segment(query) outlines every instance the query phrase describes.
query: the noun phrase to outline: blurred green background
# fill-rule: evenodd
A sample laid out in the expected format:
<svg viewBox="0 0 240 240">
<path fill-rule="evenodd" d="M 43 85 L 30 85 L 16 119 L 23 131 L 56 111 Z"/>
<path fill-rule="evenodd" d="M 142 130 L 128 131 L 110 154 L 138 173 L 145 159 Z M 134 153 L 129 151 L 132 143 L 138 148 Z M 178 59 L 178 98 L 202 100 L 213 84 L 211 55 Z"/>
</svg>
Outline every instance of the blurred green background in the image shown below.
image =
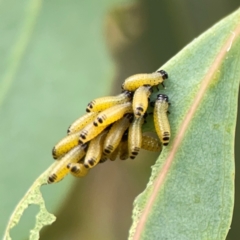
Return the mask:
<svg viewBox="0 0 240 240">
<path fill-rule="evenodd" d="M 50 0 L 46 1 L 34 0 L 1 0 L 0 5 L 0 56 L 0 165 L 1 172 L 0 179 L 0 234 L 3 233 L 11 213 L 16 205 L 33 182 L 52 162 L 51 149 L 56 142 L 66 135 L 66 131 L 71 122 L 83 114 L 87 103 L 97 97 L 120 92 L 120 86 L 125 77 L 135 73 L 155 71 L 192 40 L 219 20 L 239 7 L 239 0 L 210 1 L 184 0 L 180 1 L 174 0 L 162 1 L 98 0 L 81 1 L 73 0 Z M 135 197 L 145 189 L 153 165 L 157 155 L 149 152 L 144 152 L 135 160 L 107 162 L 94 168 L 86 178 L 76 180 L 69 176 L 58 184 L 42 187 L 47 209 L 57 216 L 57 221 L 50 226 L 43 229 L 41 233 L 41 239 L 48 240 L 78 239 L 93 240 L 97 239 L 122 240 L 127 238 L 131 222 L 132 205 Z M 27 239 L 29 229 L 33 226 L 38 207 L 32 205 L 24 215 L 19 225 L 11 231 L 13 239 Z M 233 222 L 228 238 L 232 240 L 239 239 L 238 223 L 240 219 L 240 191 L 236 188 L 236 201 Z M 238 161 L 240 154 L 240 150 L 236 148 L 236 171 L 240 168 Z M 237 127 L 236 144 L 240 139 L 240 129 Z M 236 174 L 236 185 L 240 185 L 240 177 Z"/>
</svg>

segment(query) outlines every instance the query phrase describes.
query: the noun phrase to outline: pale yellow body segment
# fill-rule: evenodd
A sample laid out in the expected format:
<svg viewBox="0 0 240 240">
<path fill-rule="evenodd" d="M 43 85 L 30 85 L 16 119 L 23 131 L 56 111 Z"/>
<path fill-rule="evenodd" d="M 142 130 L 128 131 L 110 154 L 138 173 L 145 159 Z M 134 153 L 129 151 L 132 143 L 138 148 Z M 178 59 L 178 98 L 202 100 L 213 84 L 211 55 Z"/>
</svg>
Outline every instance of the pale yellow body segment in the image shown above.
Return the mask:
<svg viewBox="0 0 240 240">
<path fill-rule="evenodd" d="M 81 143 L 85 143 L 93 139 L 94 138 L 104 130 L 104 129 L 108 127 L 107 125 L 95 127 L 92 122 L 90 123 L 81 130 L 79 134 L 79 142 Z"/>
<path fill-rule="evenodd" d="M 72 123 L 68 129 L 68 135 L 69 135 L 76 132 L 80 131 L 82 129 L 88 124 L 93 121 L 98 114 L 97 112 L 90 112 L 92 113 L 87 113 L 82 116 Z"/>
<path fill-rule="evenodd" d="M 124 160 L 128 159 L 129 155 L 128 146 L 128 141 L 129 140 L 125 139 L 121 141 L 119 145 L 119 158 L 120 160 Z"/>
<path fill-rule="evenodd" d="M 108 125 L 118 120 L 123 117 L 126 113 L 130 113 L 133 111 L 131 102 L 127 102 L 127 103 L 120 104 L 107 109 L 98 114 L 94 121 L 94 125 L 95 127 L 104 126 Z"/>
<path fill-rule="evenodd" d="M 148 99 L 151 93 L 151 86 L 147 85 L 149 86 L 140 86 L 135 92 L 133 98 L 132 107 L 133 105 L 133 111 L 136 118 L 137 118 L 144 115 L 148 107 Z"/>
<path fill-rule="evenodd" d="M 87 168 L 92 168 L 97 165 L 100 160 L 102 156 L 103 148 L 103 143 L 105 138 L 108 131 L 106 130 L 105 130 L 96 137 L 90 141 L 87 153 L 86 154 L 84 161 L 84 166 Z"/>
<path fill-rule="evenodd" d="M 162 94 L 159 94 L 157 99 L 155 103 L 154 110 L 154 124 L 156 131 L 157 134 L 161 142 L 162 142 L 164 146 L 167 146 L 168 145 L 171 134 L 170 131 L 170 125 L 168 119 L 167 113 L 169 105 L 167 96 Z"/>
<path fill-rule="evenodd" d="M 128 128 L 131 122 L 133 117 L 132 114 L 126 114 L 124 117 L 114 123 L 113 124 L 108 133 L 105 139 L 103 146 L 103 153 L 107 155 L 109 155 L 114 152 L 114 151 L 118 146 L 121 140 L 124 133 Z"/>
<path fill-rule="evenodd" d="M 69 164 L 70 172 L 73 176 L 80 178 L 83 177 L 87 175 L 89 171 L 89 168 L 87 168 L 82 164 L 84 163 L 71 163 Z"/>
<path fill-rule="evenodd" d="M 143 135 L 142 138 L 142 144 L 141 149 L 147 150 L 149 151 L 158 152 L 162 150 L 162 145 L 159 140 L 159 139 L 156 138 L 151 136 L 145 135 Z"/>
<path fill-rule="evenodd" d="M 86 153 L 86 145 L 79 145 L 75 147 L 63 156 L 61 159 L 57 160 L 58 162 L 58 163 L 52 170 L 49 175 L 48 179 L 48 183 L 50 183 L 57 182 L 61 180 L 68 174 L 70 170 L 68 166 L 69 163 L 75 163 L 79 161 Z"/>
<path fill-rule="evenodd" d="M 119 144 L 116 149 L 108 156 L 109 160 L 114 161 L 116 160 L 119 154 Z"/>
<path fill-rule="evenodd" d="M 52 154 L 54 159 L 56 159 L 60 157 L 65 154 L 73 148 L 77 146 L 79 143 L 79 139 L 80 131 L 67 136 L 61 140 L 56 144 L 52 150 Z"/>
<path fill-rule="evenodd" d="M 102 111 L 111 107 L 117 105 L 130 101 L 132 97 L 132 93 L 128 91 L 124 91 L 124 92 L 118 95 L 114 96 L 109 96 L 95 99 L 88 104 L 86 111 L 89 112 L 95 112 Z"/>
<path fill-rule="evenodd" d="M 136 74 L 127 78 L 122 85 L 122 89 L 130 91 L 134 91 L 141 86 L 146 85 L 155 86 L 160 84 L 163 83 L 164 79 L 165 79 L 168 77 L 166 72 L 163 70 L 162 70 L 148 74 Z"/>
<path fill-rule="evenodd" d="M 134 159 L 138 154 L 141 148 L 142 142 L 142 125 L 144 122 L 144 118 L 142 117 L 138 117 L 140 118 L 134 118 L 134 119 L 129 128 L 128 135 L 128 145 L 129 157 L 132 159 Z"/>
</svg>

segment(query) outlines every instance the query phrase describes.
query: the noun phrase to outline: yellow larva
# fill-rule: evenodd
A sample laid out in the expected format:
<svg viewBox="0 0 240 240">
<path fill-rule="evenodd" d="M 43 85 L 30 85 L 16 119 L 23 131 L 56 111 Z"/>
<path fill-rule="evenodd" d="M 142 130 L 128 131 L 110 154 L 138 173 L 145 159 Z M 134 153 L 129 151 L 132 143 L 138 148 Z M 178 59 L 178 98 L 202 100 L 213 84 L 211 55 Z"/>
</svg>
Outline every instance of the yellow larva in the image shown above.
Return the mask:
<svg viewBox="0 0 240 240">
<path fill-rule="evenodd" d="M 59 159 L 57 164 L 52 170 L 49 175 L 48 179 L 48 183 L 58 182 L 59 181 L 63 179 L 69 172 L 70 171 L 68 165 L 70 163 L 75 163 L 79 161 L 86 153 L 86 144 L 82 145 L 79 145 L 74 148 L 67 153 L 60 159 Z"/>
<path fill-rule="evenodd" d="M 127 103 L 120 104 L 109 108 L 105 110 L 98 114 L 93 123 L 95 127 L 101 126 L 105 126 L 110 124 L 118 120 L 123 117 L 126 113 L 130 113 L 133 111 L 131 102 L 127 102 Z"/>
<path fill-rule="evenodd" d="M 122 93 L 116 96 L 109 96 L 95 99 L 89 103 L 86 109 L 87 112 L 95 112 L 102 111 L 113 106 L 124 103 L 130 101 L 132 97 L 132 93 L 128 91 L 123 91 Z"/>
<path fill-rule="evenodd" d="M 142 124 L 144 123 L 144 119 L 142 115 L 141 117 L 137 118 L 134 118 L 134 119 L 129 128 L 128 135 L 128 147 L 130 158 L 133 159 L 137 156 L 139 151 L 140 151 L 142 143 Z"/>
<path fill-rule="evenodd" d="M 103 153 L 107 155 L 109 155 L 114 152 L 115 148 L 116 149 L 120 142 L 124 133 L 128 128 L 132 120 L 133 116 L 132 114 L 126 114 L 123 118 L 115 122 L 110 129 L 105 139 L 103 146 Z"/>
<path fill-rule="evenodd" d="M 141 149 L 147 150 L 149 151 L 158 152 L 162 150 L 162 146 L 158 138 L 152 137 L 153 136 L 143 135 L 142 138 L 142 144 Z"/>
<path fill-rule="evenodd" d="M 119 158 L 120 160 L 124 160 L 128 159 L 129 155 L 128 146 L 128 141 L 126 137 L 125 139 L 125 135 L 124 137 L 120 143 L 119 146 Z"/>
<path fill-rule="evenodd" d="M 101 126 L 95 127 L 91 121 L 90 123 L 81 130 L 79 134 L 79 143 L 84 143 L 91 140 L 104 130 L 104 129 L 108 127 L 107 125 L 105 126 Z"/>
<path fill-rule="evenodd" d="M 92 113 L 87 113 L 82 116 L 76 120 L 76 121 L 72 123 L 68 129 L 68 135 L 76 132 L 81 130 L 82 129 L 89 123 L 94 120 L 94 118 L 99 114 L 96 112 L 90 112 Z"/>
<path fill-rule="evenodd" d="M 87 153 L 86 154 L 84 161 L 84 166 L 87 168 L 92 168 L 96 165 L 97 165 L 100 160 L 102 155 L 103 145 L 104 140 L 106 136 L 108 130 L 105 130 L 96 137 L 90 141 Z"/>
<path fill-rule="evenodd" d="M 154 125 L 158 136 L 160 140 L 163 144 L 165 146 L 167 146 L 169 142 L 170 136 L 170 127 L 167 114 L 169 104 L 168 101 L 168 96 L 163 94 L 159 94 L 155 103 L 154 110 Z"/>
<path fill-rule="evenodd" d="M 147 109 L 148 105 L 148 99 L 151 93 L 151 86 L 149 85 L 145 86 L 140 86 L 135 92 L 133 98 L 132 107 L 133 105 L 133 111 L 136 118 L 137 118 L 144 115 Z"/>
<path fill-rule="evenodd" d="M 79 143 L 79 138 L 80 132 L 76 132 L 72 134 L 67 136 L 61 140 L 56 144 L 52 150 L 52 154 L 54 159 L 56 159 L 60 157 L 65 154 L 73 148 L 77 146 Z"/>
<path fill-rule="evenodd" d="M 159 70 L 159 71 L 148 74 L 138 74 L 131 76 L 126 79 L 122 85 L 122 89 L 130 91 L 134 91 L 141 86 L 146 85 L 155 86 L 160 84 L 163 83 L 164 80 L 168 78 L 168 74 L 163 70 Z"/>
<path fill-rule="evenodd" d="M 108 156 L 109 160 L 114 161 L 115 161 L 119 153 L 119 146 L 117 146 L 117 148 Z"/>
<path fill-rule="evenodd" d="M 83 163 L 71 163 L 67 166 L 70 168 L 70 173 L 74 176 L 80 178 L 78 177 L 82 177 L 86 176 L 89 171 L 89 169 L 84 166 Z"/>
</svg>

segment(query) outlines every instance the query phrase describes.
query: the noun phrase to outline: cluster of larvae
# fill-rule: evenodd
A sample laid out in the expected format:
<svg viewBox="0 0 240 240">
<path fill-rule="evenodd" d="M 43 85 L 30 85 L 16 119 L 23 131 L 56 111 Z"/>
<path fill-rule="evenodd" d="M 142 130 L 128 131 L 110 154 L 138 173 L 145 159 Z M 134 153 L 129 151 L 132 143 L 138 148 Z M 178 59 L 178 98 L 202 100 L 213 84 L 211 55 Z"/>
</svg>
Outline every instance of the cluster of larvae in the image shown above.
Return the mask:
<svg viewBox="0 0 240 240">
<path fill-rule="evenodd" d="M 67 135 L 55 145 L 52 151 L 53 158 L 57 160 L 57 164 L 53 168 L 48 177 L 48 183 L 57 182 L 61 180 L 69 173 L 76 177 L 82 177 L 86 175 L 91 168 L 108 160 L 114 161 L 117 157 L 122 160 L 130 159 L 134 159 L 138 154 L 141 149 L 152 151 L 161 151 L 163 145 L 167 146 L 170 138 L 170 128 L 167 115 L 169 106 L 168 97 L 163 94 L 159 94 L 156 100 L 153 104 L 154 125 L 159 139 L 157 138 L 142 134 L 142 125 L 144 124 L 150 96 L 152 92 L 153 87 L 163 83 L 168 76 L 164 69 L 150 74 L 136 74 L 126 79 L 122 85 L 122 93 L 116 96 L 111 96 L 99 98 L 94 100 L 89 103 L 86 109 L 87 113 L 79 118 L 68 127 Z"/>
</svg>

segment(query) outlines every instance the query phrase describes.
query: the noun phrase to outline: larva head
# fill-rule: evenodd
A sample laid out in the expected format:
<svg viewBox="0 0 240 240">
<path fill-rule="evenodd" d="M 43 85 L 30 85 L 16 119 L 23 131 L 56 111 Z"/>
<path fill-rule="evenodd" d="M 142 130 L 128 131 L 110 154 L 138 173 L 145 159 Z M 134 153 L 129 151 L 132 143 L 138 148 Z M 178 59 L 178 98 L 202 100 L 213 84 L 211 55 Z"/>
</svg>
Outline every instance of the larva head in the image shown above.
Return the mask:
<svg viewBox="0 0 240 240">
<path fill-rule="evenodd" d="M 161 77 L 165 80 L 166 79 L 168 79 L 168 75 L 166 71 L 164 70 L 158 70 L 160 71 L 156 71 L 158 72 L 163 76 Z"/>
<path fill-rule="evenodd" d="M 164 94 L 158 94 L 157 96 L 157 100 L 159 100 L 163 102 L 168 102 L 168 96 Z"/>
</svg>

